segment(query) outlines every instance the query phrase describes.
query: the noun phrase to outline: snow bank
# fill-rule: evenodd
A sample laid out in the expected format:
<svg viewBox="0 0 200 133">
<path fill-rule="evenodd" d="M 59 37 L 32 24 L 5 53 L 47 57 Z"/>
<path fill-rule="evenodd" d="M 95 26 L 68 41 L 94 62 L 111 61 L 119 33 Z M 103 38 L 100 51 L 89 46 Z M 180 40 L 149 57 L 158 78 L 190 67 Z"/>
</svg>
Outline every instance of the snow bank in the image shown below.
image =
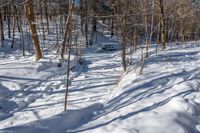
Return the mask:
<svg viewBox="0 0 200 133">
<path fill-rule="evenodd" d="M 9 128 L 1 130 L 0 129 L 0 133 L 9 133 L 11 132 L 18 133 L 58 133 L 70 132 L 70 129 L 72 129 L 76 128 L 81 125 L 86 123 L 92 119 L 95 116 L 94 113 L 95 112 L 100 110 L 103 109 L 103 105 L 101 104 L 96 104 L 89 106 L 89 107 L 77 110 L 70 110 L 57 115 L 46 119 L 40 120 L 23 125 L 19 126 L 16 126 Z"/>
</svg>

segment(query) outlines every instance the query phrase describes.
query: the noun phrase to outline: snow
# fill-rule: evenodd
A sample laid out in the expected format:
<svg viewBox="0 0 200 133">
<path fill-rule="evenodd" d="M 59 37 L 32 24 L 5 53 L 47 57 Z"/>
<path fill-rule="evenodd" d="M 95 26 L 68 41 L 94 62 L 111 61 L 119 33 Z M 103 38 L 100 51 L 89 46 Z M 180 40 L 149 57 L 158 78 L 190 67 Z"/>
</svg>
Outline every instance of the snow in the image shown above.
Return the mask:
<svg viewBox="0 0 200 133">
<path fill-rule="evenodd" d="M 74 128 L 88 121 L 94 117 L 93 111 L 99 110 L 103 108 L 103 105 L 101 104 L 95 104 L 90 106 L 89 107 L 77 110 L 69 110 L 58 115 L 54 116 L 50 118 L 45 119 L 35 122 L 34 122 L 20 126 L 13 127 L 5 129 L 7 130 L 5 131 L 0 131 L 1 132 L 11 132 L 14 130 L 15 132 L 24 133 L 28 133 L 26 132 L 33 133 L 39 132 L 46 133 L 65 132 L 65 130 L 69 129 Z M 60 123 L 61 122 L 63 123 Z M 58 124 L 55 124 L 56 123 Z"/>
<path fill-rule="evenodd" d="M 140 50 L 129 58 L 133 60 L 133 65 L 128 68 L 127 72 L 123 73 L 121 64 L 120 51 L 103 51 L 99 49 L 100 46 L 108 44 L 119 44 L 118 40 L 105 35 L 98 31 L 98 37 L 95 45 L 86 50 L 84 56 L 84 62 L 81 66 L 75 63 L 76 58 L 71 58 L 74 62 L 72 66 L 73 68 L 70 74 L 70 82 L 67 111 L 63 112 L 66 77 L 66 63 L 61 68 L 56 66 L 59 60 L 55 55 L 48 54 L 40 62 L 35 62 L 33 56 L 23 57 L 15 57 L 16 53 L 9 54 L 9 56 L 1 54 L 0 67 L 0 133 L 7 133 L 11 132 L 20 133 L 37 133 L 35 132 L 48 133 L 80 132 L 88 133 L 92 132 L 99 133 L 171 133 L 200 133 L 200 75 L 200 45 L 190 43 L 182 45 L 172 45 L 167 49 L 156 54 L 154 53 L 155 45 L 152 45 L 150 49 L 151 53 L 149 59 L 145 60 L 145 65 L 143 74 L 139 76 L 140 67 L 138 58 L 141 52 Z"/>
<path fill-rule="evenodd" d="M 97 133 L 108 132 L 122 132 L 159 133 L 161 132 L 172 133 L 176 132 L 181 133 L 194 133 L 199 132 L 199 121 L 200 123 L 199 115 L 200 111 L 199 104 L 199 62 L 197 59 L 199 55 L 199 46 L 195 47 L 191 46 L 177 49 L 173 48 L 162 52 L 157 56 L 151 56 L 146 64 L 143 75 L 137 75 L 138 68 L 134 69 L 123 77 L 117 88 L 117 93 L 106 102 L 104 106 L 104 111 L 93 120 L 79 128 L 74 130 L 74 132 L 93 132 Z M 169 53 L 176 56 L 168 56 Z M 184 55 L 191 55 L 187 57 Z"/>
</svg>

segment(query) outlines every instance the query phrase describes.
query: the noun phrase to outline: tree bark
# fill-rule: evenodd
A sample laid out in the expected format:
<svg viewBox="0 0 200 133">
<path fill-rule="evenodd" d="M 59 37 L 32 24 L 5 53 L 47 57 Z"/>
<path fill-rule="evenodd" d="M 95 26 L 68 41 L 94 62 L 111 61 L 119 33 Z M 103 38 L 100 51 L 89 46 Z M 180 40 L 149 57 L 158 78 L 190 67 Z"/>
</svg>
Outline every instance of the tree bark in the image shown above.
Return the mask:
<svg viewBox="0 0 200 133">
<path fill-rule="evenodd" d="M 1 37 L 1 41 L 5 40 L 4 39 L 4 31 L 3 24 L 3 20 L 1 12 L 0 13 L 0 29 L 1 33 L 0 31 Z"/>
<path fill-rule="evenodd" d="M 165 23 L 165 19 L 164 6 L 164 0 L 159 0 L 160 7 L 161 17 L 161 37 L 162 45 L 162 49 L 165 49 L 166 47 L 166 32 L 165 27 L 166 27 Z"/>
<path fill-rule="evenodd" d="M 126 15 L 125 14 L 122 18 L 121 23 L 122 24 L 121 27 L 122 28 L 121 31 L 121 47 L 122 53 L 121 54 L 122 60 L 123 70 L 126 71 L 126 17 L 125 19 Z"/>
<path fill-rule="evenodd" d="M 65 26 L 65 34 L 63 42 L 63 46 L 64 44 L 65 46 L 68 41 L 68 61 L 67 72 L 67 76 L 66 89 L 65 98 L 64 107 L 64 111 L 67 110 L 68 93 L 69 85 L 69 81 L 70 69 L 70 65 L 71 49 L 71 37 L 70 39 L 71 35 L 70 37 L 71 33 L 71 27 L 72 29 L 71 24 L 71 20 L 73 7 L 72 2 L 73 1 L 69 0 L 69 9 L 67 18 Z"/>
<path fill-rule="evenodd" d="M 35 21 L 34 13 L 33 8 L 33 1 L 31 0 L 29 0 L 27 4 L 26 6 L 25 4 L 25 8 L 26 16 L 27 17 L 30 28 L 32 34 L 32 38 L 34 43 L 34 47 L 36 55 L 36 61 L 40 60 L 42 58 L 42 54 L 41 51 L 38 37 L 37 32 Z"/>
</svg>

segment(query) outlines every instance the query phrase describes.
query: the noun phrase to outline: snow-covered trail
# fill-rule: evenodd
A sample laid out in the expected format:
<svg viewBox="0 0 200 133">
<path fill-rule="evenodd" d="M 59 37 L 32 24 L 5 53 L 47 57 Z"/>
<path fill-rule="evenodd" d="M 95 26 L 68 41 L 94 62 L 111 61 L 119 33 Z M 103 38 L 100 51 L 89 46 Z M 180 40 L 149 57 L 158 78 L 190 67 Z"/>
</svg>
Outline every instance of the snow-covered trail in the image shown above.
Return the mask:
<svg viewBox="0 0 200 133">
<path fill-rule="evenodd" d="M 93 52 L 95 53 L 86 54 L 85 59 L 86 59 L 85 64 L 80 75 L 71 79 L 71 84 L 69 89 L 68 104 L 68 109 L 77 109 L 89 106 L 93 104 L 98 102 L 102 102 L 107 99 L 109 95 L 118 82 L 121 75 L 120 59 L 118 53 L 114 53 L 107 52 L 101 53 L 97 53 Z M 35 101 L 33 99 L 28 106 L 24 107 L 20 110 L 16 111 L 13 115 L 7 119 L 0 121 L 0 129 L 17 125 L 23 124 L 40 119 L 46 118 L 57 114 L 63 111 L 64 100 L 65 90 L 65 76 L 55 76 L 43 82 L 42 82 L 33 88 L 32 87 L 31 91 L 35 91 L 32 97 L 37 96 L 37 93 L 42 95 Z M 73 76 L 73 71 L 72 74 Z"/>
</svg>

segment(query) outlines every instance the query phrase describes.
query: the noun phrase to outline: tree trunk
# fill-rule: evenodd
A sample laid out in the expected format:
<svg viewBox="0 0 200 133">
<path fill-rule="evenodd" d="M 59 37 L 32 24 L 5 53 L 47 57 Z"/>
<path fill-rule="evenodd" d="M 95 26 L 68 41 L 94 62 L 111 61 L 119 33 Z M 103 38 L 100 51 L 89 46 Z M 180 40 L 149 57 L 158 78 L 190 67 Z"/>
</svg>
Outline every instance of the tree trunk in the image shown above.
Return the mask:
<svg viewBox="0 0 200 133">
<path fill-rule="evenodd" d="M 149 38 L 148 25 L 148 15 L 147 8 L 147 4 L 145 1 L 145 13 L 144 17 L 145 23 L 145 41 L 146 47 L 145 58 L 148 58 L 149 54 L 148 56 L 149 46 Z"/>
<path fill-rule="evenodd" d="M 7 9 L 7 18 L 8 32 L 8 38 L 11 38 L 11 28 L 10 24 L 11 24 L 10 18 L 11 12 L 11 8 L 9 4 L 9 7 Z"/>
<path fill-rule="evenodd" d="M 114 17 L 112 17 L 111 20 L 111 37 L 115 36 L 114 35 Z M 112 15 L 114 16 L 115 15 L 114 6 L 113 8 Z"/>
<path fill-rule="evenodd" d="M 31 0 L 29 0 L 27 5 L 25 6 L 26 16 L 27 17 L 30 28 L 32 34 L 32 38 L 34 43 L 34 45 L 36 56 L 36 61 L 40 60 L 42 57 L 42 55 L 41 51 L 38 37 L 37 32 L 35 21 L 34 13 L 33 8 L 33 1 Z"/>
<path fill-rule="evenodd" d="M 96 23 L 96 19 L 97 18 L 93 17 L 92 24 L 92 31 L 90 41 L 90 45 L 93 45 L 94 37 L 94 36 L 96 32 L 96 26 L 97 28 Z"/>
<path fill-rule="evenodd" d="M 15 37 L 15 33 L 16 21 L 14 17 L 13 19 L 13 30 L 12 39 L 11 48 L 14 48 L 14 43 Z"/>
<path fill-rule="evenodd" d="M 65 26 L 65 34 L 63 43 L 65 46 L 67 41 L 68 43 L 68 59 L 67 74 L 67 78 L 66 89 L 65 98 L 64 107 L 64 111 L 67 110 L 68 93 L 69 85 L 69 81 L 70 69 L 70 65 L 71 49 L 71 37 L 70 39 L 71 35 L 71 27 L 72 29 L 71 24 L 72 11 L 73 9 L 72 2 L 73 1 L 69 0 L 69 8 L 67 20 Z"/>
<path fill-rule="evenodd" d="M 4 39 L 4 34 L 3 21 L 1 11 L 0 14 L 0 29 L 1 33 L 0 31 L 1 37 L 1 41 L 5 40 Z"/>
<path fill-rule="evenodd" d="M 126 26 L 126 17 L 125 19 L 126 15 L 125 14 L 122 18 L 121 23 L 122 24 L 121 27 L 122 28 L 121 31 L 121 47 L 122 53 L 121 54 L 122 60 L 123 70 L 126 71 L 126 28 L 125 30 Z"/>
<path fill-rule="evenodd" d="M 159 0 L 160 7 L 161 17 L 161 37 L 162 45 L 162 49 L 165 49 L 166 47 L 166 34 L 165 27 L 166 27 L 165 23 L 165 19 L 164 6 L 164 0 Z"/>
<path fill-rule="evenodd" d="M 47 24 L 47 29 L 48 35 L 50 33 L 49 30 L 49 24 L 48 13 L 48 9 L 47 0 L 44 1 L 45 11 L 46 23 L 47 21 L 46 26 Z"/>
</svg>

